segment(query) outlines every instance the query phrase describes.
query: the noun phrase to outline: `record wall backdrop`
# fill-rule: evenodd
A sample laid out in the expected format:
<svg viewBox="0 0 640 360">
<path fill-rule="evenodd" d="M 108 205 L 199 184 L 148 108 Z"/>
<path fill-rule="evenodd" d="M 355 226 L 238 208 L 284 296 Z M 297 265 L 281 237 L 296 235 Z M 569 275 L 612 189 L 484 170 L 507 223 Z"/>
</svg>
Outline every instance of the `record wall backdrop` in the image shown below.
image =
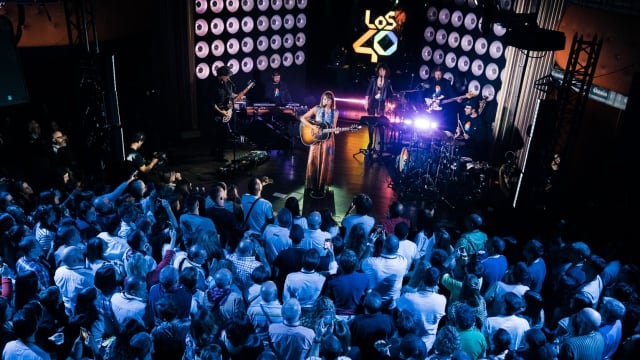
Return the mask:
<svg viewBox="0 0 640 360">
<path fill-rule="evenodd" d="M 427 8 L 424 32 L 424 45 L 421 51 L 422 63 L 418 65 L 418 74 L 423 81 L 429 78 L 434 68 L 440 66 L 444 72 L 444 77 L 452 81 L 456 89 L 464 88 L 467 92 L 482 95 L 487 101 L 487 105 L 494 109 L 496 100 L 500 98 L 500 93 L 506 60 L 505 46 L 503 40 L 506 29 L 498 24 L 493 24 L 488 29 L 483 28 L 483 21 L 481 9 L 477 8 L 474 1 L 457 0 L 438 6 L 434 5 Z M 511 10 L 511 1 L 501 1 L 502 10 Z"/>
<path fill-rule="evenodd" d="M 195 0 L 194 5 L 194 35 L 195 73 L 198 80 L 197 88 L 199 103 L 206 102 L 208 85 L 216 75 L 216 68 L 226 64 L 234 74 L 232 80 L 235 84 L 238 92 L 246 87 L 250 80 L 256 81 L 256 87 L 248 92 L 247 101 L 262 101 L 264 86 L 271 83 L 271 75 L 273 70 L 277 69 L 281 72 L 283 81 L 287 82 L 295 101 L 303 101 L 295 98 L 296 94 L 304 94 L 307 35 L 305 31 L 307 25 L 307 0 Z M 200 109 L 200 120 L 203 120 L 202 113 L 208 110 Z"/>
</svg>

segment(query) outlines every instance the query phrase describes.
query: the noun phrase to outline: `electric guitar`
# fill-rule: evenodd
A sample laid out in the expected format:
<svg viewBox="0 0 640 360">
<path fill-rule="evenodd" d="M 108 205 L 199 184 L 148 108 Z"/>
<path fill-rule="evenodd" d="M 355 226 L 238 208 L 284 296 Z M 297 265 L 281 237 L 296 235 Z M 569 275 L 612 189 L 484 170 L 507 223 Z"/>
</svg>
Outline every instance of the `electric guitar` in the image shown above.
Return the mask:
<svg viewBox="0 0 640 360">
<path fill-rule="evenodd" d="M 479 94 L 470 92 L 467 94 L 452 98 L 448 99 L 436 98 L 425 98 L 425 102 L 427 106 L 427 111 L 430 112 L 434 110 L 437 111 L 441 111 L 442 109 L 441 105 L 461 100 L 465 98 L 469 99 L 474 97 Z"/>
<path fill-rule="evenodd" d="M 222 123 L 228 123 L 231 119 L 233 115 L 234 103 L 243 98 L 250 89 L 254 87 L 257 83 L 253 80 L 249 80 L 247 87 L 239 93 L 233 97 L 230 97 L 227 102 L 222 105 L 223 106 L 216 105 L 217 110 L 218 110 L 224 114 L 222 118 Z"/>
<path fill-rule="evenodd" d="M 300 125 L 300 134 L 301 140 L 304 144 L 308 146 L 327 140 L 334 133 L 345 131 L 355 131 L 359 130 L 363 126 L 356 124 L 352 125 L 349 127 L 343 127 L 331 128 L 328 124 L 324 123 L 316 125 L 303 121 Z"/>
</svg>

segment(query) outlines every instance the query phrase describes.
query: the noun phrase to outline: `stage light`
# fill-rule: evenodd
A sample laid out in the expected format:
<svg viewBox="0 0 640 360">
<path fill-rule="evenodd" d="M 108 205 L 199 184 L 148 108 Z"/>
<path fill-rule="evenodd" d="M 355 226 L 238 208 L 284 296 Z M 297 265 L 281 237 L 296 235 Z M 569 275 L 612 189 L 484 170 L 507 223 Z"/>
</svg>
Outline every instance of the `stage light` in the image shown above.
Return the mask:
<svg viewBox="0 0 640 360">
<path fill-rule="evenodd" d="M 263 15 L 257 18 L 256 25 L 259 31 L 263 32 L 267 30 L 269 27 L 269 20 L 267 16 Z"/>
<path fill-rule="evenodd" d="M 257 58 L 256 63 L 258 70 L 263 71 L 269 66 L 269 62 L 268 58 L 264 55 L 262 55 Z"/>
<path fill-rule="evenodd" d="M 294 16 L 291 14 L 287 14 L 283 19 L 283 25 L 285 29 L 290 30 L 294 27 L 296 22 Z"/>
<path fill-rule="evenodd" d="M 293 64 L 294 60 L 294 57 L 292 53 L 290 52 L 286 52 L 282 57 L 282 63 L 285 67 L 289 67 Z"/>
<path fill-rule="evenodd" d="M 196 76 L 200 79 L 205 79 L 209 76 L 210 72 L 209 66 L 205 63 L 199 63 L 196 67 Z"/>
<path fill-rule="evenodd" d="M 200 36 L 204 36 L 208 33 L 209 29 L 209 25 L 208 25 L 206 20 L 202 19 L 198 19 L 195 23 L 195 31 L 196 35 Z"/>
<path fill-rule="evenodd" d="M 277 11 L 280 10 L 283 4 L 283 1 L 281 0 L 271 0 L 271 3 L 272 9 Z"/>
<path fill-rule="evenodd" d="M 272 54 L 269 60 L 269 63 L 271 67 L 275 69 L 279 68 L 281 63 L 281 59 L 280 55 L 276 53 L 277 54 Z"/>
<path fill-rule="evenodd" d="M 241 45 L 243 52 L 248 54 L 252 52 L 254 47 L 254 42 L 252 38 L 248 36 L 242 39 Z"/>
<path fill-rule="evenodd" d="M 296 5 L 296 1 L 294 0 L 284 0 L 283 2 L 284 8 L 288 10 L 292 10 L 295 6 Z"/>
<path fill-rule="evenodd" d="M 296 65 L 301 65 L 304 63 L 305 59 L 305 53 L 302 51 L 300 50 L 296 52 L 295 57 L 295 61 Z"/>
<path fill-rule="evenodd" d="M 268 49 L 269 45 L 269 39 L 264 35 L 263 35 L 259 37 L 256 42 L 256 46 L 259 51 L 263 52 Z"/>
<path fill-rule="evenodd" d="M 242 61 L 241 65 L 242 69 L 243 72 L 248 73 L 252 72 L 253 70 L 254 64 L 253 59 L 249 57 L 245 57 Z"/>
<path fill-rule="evenodd" d="M 225 4 L 225 5 L 229 12 L 234 13 L 239 10 L 240 5 L 240 1 L 238 0 L 227 0 Z"/>
<path fill-rule="evenodd" d="M 211 0 L 210 3 L 210 7 L 213 13 L 219 13 L 223 10 L 224 4 L 222 0 Z"/>
<path fill-rule="evenodd" d="M 204 41 L 199 41 L 196 45 L 195 50 L 196 56 L 199 58 L 205 58 L 209 53 L 209 45 Z"/>
<path fill-rule="evenodd" d="M 254 1 L 252 0 L 242 0 L 241 2 L 241 6 L 244 12 L 249 12 L 252 10 L 253 10 L 254 5 Z"/>
<path fill-rule="evenodd" d="M 256 4 L 257 8 L 261 11 L 265 11 L 268 9 L 269 5 L 269 1 L 267 0 L 256 0 Z"/>
<path fill-rule="evenodd" d="M 207 4 L 207 3 L 208 2 L 199 0 L 195 2 L 195 10 L 197 14 L 201 14 L 205 13 L 208 7 Z"/>
<path fill-rule="evenodd" d="M 216 39 L 211 45 L 211 52 L 214 56 L 219 57 L 223 55 L 225 50 L 225 46 L 223 41 L 219 39 Z"/>
<path fill-rule="evenodd" d="M 271 38 L 270 43 L 271 47 L 273 50 L 277 50 L 281 47 L 282 43 L 282 39 L 279 34 L 274 34 Z"/>
<path fill-rule="evenodd" d="M 234 38 L 231 38 L 227 43 L 227 52 L 231 55 L 236 55 L 240 49 L 240 47 L 238 39 Z"/>
<path fill-rule="evenodd" d="M 284 47 L 288 49 L 292 47 L 295 44 L 293 35 L 289 33 L 287 33 L 283 38 L 282 40 Z"/>
<path fill-rule="evenodd" d="M 300 29 L 304 28 L 306 26 L 307 20 L 306 16 L 303 12 L 296 17 L 296 26 Z"/>
</svg>

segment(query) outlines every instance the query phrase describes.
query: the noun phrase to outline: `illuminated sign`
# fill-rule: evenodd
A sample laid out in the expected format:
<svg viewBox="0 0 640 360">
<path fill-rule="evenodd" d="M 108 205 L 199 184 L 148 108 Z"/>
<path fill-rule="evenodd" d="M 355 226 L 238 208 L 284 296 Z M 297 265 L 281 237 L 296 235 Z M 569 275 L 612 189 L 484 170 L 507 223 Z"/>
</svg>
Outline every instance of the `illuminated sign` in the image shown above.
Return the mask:
<svg viewBox="0 0 640 360">
<path fill-rule="evenodd" d="M 378 63 L 378 56 L 388 56 L 392 54 L 397 50 L 398 42 L 398 36 L 392 31 L 396 26 L 395 15 L 395 11 L 389 11 L 386 15 L 377 17 L 372 24 L 370 21 L 371 11 L 366 9 L 365 14 L 365 23 L 368 29 L 362 36 L 353 43 L 354 52 L 362 54 L 370 54 L 372 63 Z M 364 43 L 371 39 L 373 40 L 372 45 L 368 46 Z"/>
</svg>

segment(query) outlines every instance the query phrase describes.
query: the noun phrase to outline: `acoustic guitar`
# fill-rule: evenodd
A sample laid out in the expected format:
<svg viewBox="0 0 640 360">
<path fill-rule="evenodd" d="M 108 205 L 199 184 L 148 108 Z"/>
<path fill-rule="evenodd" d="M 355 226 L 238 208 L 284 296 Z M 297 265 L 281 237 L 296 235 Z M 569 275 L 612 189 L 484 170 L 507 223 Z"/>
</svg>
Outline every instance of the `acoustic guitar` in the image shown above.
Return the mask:
<svg viewBox="0 0 640 360">
<path fill-rule="evenodd" d="M 328 125 L 329 124 L 323 123 L 316 125 L 311 124 L 303 121 L 300 125 L 300 134 L 301 140 L 304 144 L 308 146 L 327 140 L 332 135 L 330 134 L 346 131 L 355 131 L 359 130 L 363 126 L 356 124 L 352 125 L 349 127 L 339 127 L 333 128 Z"/>
<path fill-rule="evenodd" d="M 243 98 L 250 89 L 254 87 L 257 83 L 253 80 L 249 80 L 247 87 L 239 93 L 233 97 L 230 97 L 226 103 L 221 106 L 216 105 L 219 111 L 225 114 L 222 118 L 222 123 L 228 123 L 232 119 L 234 107 L 234 103 Z"/>
</svg>

